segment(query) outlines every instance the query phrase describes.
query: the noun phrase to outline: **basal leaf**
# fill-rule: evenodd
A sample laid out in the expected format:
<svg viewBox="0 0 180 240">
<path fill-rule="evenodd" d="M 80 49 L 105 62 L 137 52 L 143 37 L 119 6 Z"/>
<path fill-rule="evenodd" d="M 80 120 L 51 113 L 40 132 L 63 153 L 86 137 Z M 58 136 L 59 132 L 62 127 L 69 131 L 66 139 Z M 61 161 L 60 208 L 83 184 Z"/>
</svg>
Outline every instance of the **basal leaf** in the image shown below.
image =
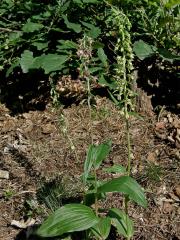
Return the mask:
<svg viewBox="0 0 180 240">
<path fill-rule="evenodd" d="M 92 227 L 99 222 L 99 218 L 97 218 L 92 209 L 84 205 L 80 204 L 68 204 L 64 206 L 55 211 L 52 215 L 51 214 L 40 227 L 37 231 L 36 234 L 42 237 L 51 237 L 60 236 L 64 234 L 64 233 L 68 233 L 78 231 L 82 231 L 88 229 Z"/>
<path fill-rule="evenodd" d="M 148 44 L 142 40 L 138 40 L 140 41 L 136 41 L 133 46 L 133 49 L 136 55 L 140 60 L 144 60 L 145 58 L 150 57 L 155 54 L 156 50 L 155 52 L 156 49 L 152 46 Z"/>
<path fill-rule="evenodd" d="M 130 199 L 135 201 L 135 202 L 143 207 L 147 207 L 147 202 L 143 191 L 140 185 L 132 178 L 128 176 L 122 176 L 118 178 L 116 178 L 107 182 L 98 188 L 98 192 L 120 192 L 128 195 Z"/>
<path fill-rule="evenodd" d="M 99 239 L 100 239 L 104 240 L 108 238 L 110 232 L 111 226 L 111 219 L 108 217 L 104 217 L 106 218 L 101 218 L 99 222 L 91 228 L 92 233 Z"/>
<path fill-rule="evenodd" d="M 127 238 L 131 238 L 132 237 L 134 233 L 133 222 L 124 212 L 116 208 L 113 208 L 109 210 L 108 216 L 111 217 L 112 221 L 111 221 L 113 226 L 117 229 L 118 233 L 123 235 L 123 236 Z"/>
</svg>

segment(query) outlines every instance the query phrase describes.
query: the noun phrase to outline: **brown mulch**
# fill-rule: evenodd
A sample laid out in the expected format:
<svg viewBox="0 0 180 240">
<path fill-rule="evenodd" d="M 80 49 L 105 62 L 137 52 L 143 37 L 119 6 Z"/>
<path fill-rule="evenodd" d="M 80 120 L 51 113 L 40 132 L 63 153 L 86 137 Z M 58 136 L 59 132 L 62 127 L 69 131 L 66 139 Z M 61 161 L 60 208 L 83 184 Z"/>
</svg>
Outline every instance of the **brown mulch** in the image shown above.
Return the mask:
<svg viewBox="0 0 180 240">
<path fill-rule="evenodd" d="M 50 181 L 58 176 L 66 179 L 73 192 L 78 182 L 83 169 L 83 164 L 87 150 L 92 138 L 94 143 L 101 143 L 108 139 L 112 139 L 112 150 L 108 158 L 104 163 L 104 166 L 109 166 L 113 164 L 121 164 L 126 166 L 127 155 L 126 140 L 126 130 L 124 120 L 113 104 L 105 98 L 99 98 L 92 111 L 92 121 L 90 121 L 88 106 L 84 105 L 72 106 L 66 109 L 54 109 L 49 105 L 45 111 L 32 111 L 15 116 L 11 116 L 9 111 L 4 105 L 0 105 L 0 170 L 5 170 L 9 172 L 9 179 L 0 179 L 0 239 L 4 240 L 23 239 L 17 237 L 21 229 L 18 229 L 11 225 L 12 220 L 21 221 L 32 217 L 38 223 L 42 221 L 48 210 L 43 205 L 42 212 L 38 212 L 36 208 L 41 208 L 41 203 L 37 202 L 37 192 L 43 181 Z M 135 231 L 134 240 L 168 240 L 180 239 L 180 221 L 179 217 L 180 211 L 179 204 L 180 200 L 179 161 L 180 157 L 179 138 L 179 120 L 178 116 L 164 111 L 158 117 L 158 121 L 155 116 L 131 117 L 132 159 L 132 174 L 140 184 L 144 187 L 148 201 L 148 209 L 143 209 L 131 203 L 129 213 L 135 224 Z M 104 203 L 105 207 L 110 206 L 122 207 L 122 200 L 121 195 L 114 194 Z M 38 206 L 27 210 L 27 200 L 36 202 Z M 123 239 L 118 236 L 112 239 Z"/>
</svg>

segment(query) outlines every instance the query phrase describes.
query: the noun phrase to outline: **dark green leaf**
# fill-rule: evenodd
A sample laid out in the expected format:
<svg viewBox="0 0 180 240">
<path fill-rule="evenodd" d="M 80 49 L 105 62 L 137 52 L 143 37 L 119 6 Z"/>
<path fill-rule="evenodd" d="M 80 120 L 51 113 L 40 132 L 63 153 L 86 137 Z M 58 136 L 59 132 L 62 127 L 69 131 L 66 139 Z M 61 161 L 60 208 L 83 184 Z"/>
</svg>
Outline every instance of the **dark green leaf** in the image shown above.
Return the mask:
<svg viewBox="0 0 180 240">
<path fill-rule="evenodd" d="M 23 32 L 27 32 L 27 33 L 41 30 L 44 26 L 44 25 L 37 23 L 31 22 L 27 22 L 23 27 L 23 29 L 22 27 Z"/>
<path fill-rule="evenodd" d="M 144 207 L 147 207 L 147 202 L 143 191 L 140 185 L 132 178 L 128 176 L 122 176 L 118 178 L 116 178 L 107 182 L 98 188 L 98 192 L 120 192 L 128 195 L 130 199 L 135 201 L 138 204 Z"/>
<path fill-rule="evenodd" d="M 99 222 L 94 226 L 91 229 L 92 233 L 98 238 L 104 240 L 108 238 L 110 232 L 111 226 L 111 219 L 108 217 L 104 217 L 106 218 L 101 218 Z"/>
<path fill-rule="evenodd" d="M 156 50 L 154 47 L 148 44 L 142 40 L 138 40 L 140 41 L 136 41 L 133 46 L 133 50 L 138 58 L 141 60 L 143 60 L 148 57 L 150 57 L 155 54 Z"/>
<path fill-rule="evenodd" d="M 75 42 L 68 40 L 59 40 L 58 42 L 62 45 L 57 45 L 57 48 L 60 49 L 64 50 L 65 49 L 77 49 L 78 46 L 77 45 Z"/>
<path fill-rule="evenodd" d="M 74 23 L 69 22 L 69 21 L 66 15 L 61 16 L 63 17 L 64 21 L 64 22 L 68 28 L 73 30 L 77 33 L 80 33 L 82 31 L 81 26 L 80 24 Z"/>
<path fill-rule="evenodd" d="M 37 50 L 42 50 L 47 48 L 48 46 L 48 42 L 42 43 L 44 42 L 35 42 L 31 44 L 37 48 Z"/>
<path fill-rule="evenodd" d="M 8 69 L 6 73 L 6 77 L 9 77 L 10 73 L 11 74 L 15 68 L 20 66 L 20 63 L 18 58 L 16 61 L 12 63 L 10 67 Z"/>
<path fill-rule="evenodd" d="M 68 204 L 56 210 L 52 215 L 51 214 L 48 218 L 40 227 L 37 231 L 36 234 L 42 237 L 51 237 L 60 236 L 65 233 L 73 232 L 78 231 L 82 231 L 90 228 L 99 222 L 99 220 L 95 215 L 91 208 L 81 204 Z"/>
<path fill-rule="evenodd" d="M 106 68 L 108 64 L 107 61 L 107 56 L 104 51 L 103 48 L 99 48 L 98 51 L 98 56 L 101 61 Z"/>
<path fill-rule="evenodd" d="M 114 209 L 110 209 L 108 215 L 109 216 L 112 218 L 112 225 L 117 229 L 118 233 L 123 235 L 125 237 L 131 238 L 133 236 L 134 232 L 133 223 L 131 219 L 122 211 L 116 208 L 112 208 Z"/>
<path fill-rule="evenodd" d="M 67 61 L 68 57 L 67 55 L 50 54 L 46 54 L 48 55 L 43 55 L 39 57 L 37 57 L 34 63 L 34 66 L 39 66 L 39 65 L 44 69 L 45 73 L 45 74 L 49 74 L 51 72 L 58 71 L 62 70 L 64 66 L 63 64 Z"/>
<path fill-rule="evenodd" d="M 171 52 L 165 49 L 160 48 L 159 50 L 158 48 L 158 52 L 161 57 L 165 60 L 171 62 L 172 64 L 174 60 L 180 60 L 180 56 L 172 54 Z"/>
</svg>

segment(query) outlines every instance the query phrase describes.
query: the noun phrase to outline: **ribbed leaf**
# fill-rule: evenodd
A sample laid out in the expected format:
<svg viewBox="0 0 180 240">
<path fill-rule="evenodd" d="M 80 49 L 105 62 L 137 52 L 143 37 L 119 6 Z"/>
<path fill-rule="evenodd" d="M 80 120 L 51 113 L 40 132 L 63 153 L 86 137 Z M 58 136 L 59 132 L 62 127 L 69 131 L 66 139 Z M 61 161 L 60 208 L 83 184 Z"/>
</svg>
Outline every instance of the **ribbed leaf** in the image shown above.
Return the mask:
<svg viewBox="0 0 180 240">
<path fill-rule="evenodd" d="M 85 185 L 88 177 L 88 175 L 91 170 L 91 169 L 93 165 L 95 169 L 98 169 L 102 162 L 106 157 L 110 151 L 111 147 L 111 141 L 106 141 L 108 142 L 95 146 L 97 145 L 90 145 L 84 165 L 84 169 L 83 180 Z"/>
<path fill-rule="evenodd" d="M 104 184 L 98 188 L 98 192 L 120 192 L 128 195 L 130 199 L 135 201 L 138 204 L 144 207 L 147 207 L 147 202 L 143 191 L 140 185 L 132 178 L 128 176 L 124 176 L 117 178 L 110 181 Z"/>
<path fill-rule="evenodd" d="M 129 237 L 129 238 L 133 236 L 134 231 L 133 224 L 132 220 L 122 211 L 116 208 L 113 208 L 112 210 L 111 208 L 108 214 L 112 219 L 112 225 L 117 229 L 118 233 L 123 235 L 125 237 Z"/>
<path fill-rule="evenodd" d="M 84 165 L 84 169 L 83 180 L 84 184 L 86 184 L 89 173 L 90 172 L 93 165 L 94 159 L 94 152 L 96 148 L 96 146 L 94 145 L 90 145 L 87 153 L 86 159 Z"/>
<path fill-rule="evenodd" d="M 105 160 L 105 159 L 109 153 L 111 149 L 111 144 L 112 144 L 111 140 L 110 140 L 106 142 L 97 146 L 96 146 L 93 157 L 94 159 L 94 165 L 95 169 L 98 169 L 100 166 L 103 160 Z"/>
<path fill-rule="evenodd" d="M 111 227 L 111 219 L 108 217 L 104 217 L 106 218 L 101 218 L 99 222 L 94 226 L 91 229 L 92 233 L 97 237 L 100 239 L 104 240 L 107 239 L 107 238 L 109 235 Z"/>
<path fill-rule="evenodd" d="M 95 215 L 91 208 L 81 204 L 68 204 L 56 210 L 52 215 L 51 214 L 48 218 L 40 227 L 37 231 L 36 234 L 42 237 L 51 237 L 60 236 L 65 233 L 68 233 L 78 231 L 82 231 L 88 229 L 92 227 L 99 222 L 99 220 Z"/>
</svg>

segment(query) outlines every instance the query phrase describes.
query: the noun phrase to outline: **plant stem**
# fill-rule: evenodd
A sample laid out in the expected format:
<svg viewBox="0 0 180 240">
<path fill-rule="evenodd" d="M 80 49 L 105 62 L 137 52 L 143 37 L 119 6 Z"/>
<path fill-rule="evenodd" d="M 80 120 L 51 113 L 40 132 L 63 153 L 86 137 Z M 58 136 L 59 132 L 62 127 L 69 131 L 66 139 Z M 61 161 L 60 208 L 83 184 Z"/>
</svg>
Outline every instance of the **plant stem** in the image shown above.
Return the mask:
<svg viewBox="0 0 180 240">
<path fill-rule="evenodd" d="M 94 173 L 95 183 L 95 211 L 97 217 L 98 215 L 98 205 L 97 192 L 97 174 L 96 169 L 94 169 Z"/>
</svg>

